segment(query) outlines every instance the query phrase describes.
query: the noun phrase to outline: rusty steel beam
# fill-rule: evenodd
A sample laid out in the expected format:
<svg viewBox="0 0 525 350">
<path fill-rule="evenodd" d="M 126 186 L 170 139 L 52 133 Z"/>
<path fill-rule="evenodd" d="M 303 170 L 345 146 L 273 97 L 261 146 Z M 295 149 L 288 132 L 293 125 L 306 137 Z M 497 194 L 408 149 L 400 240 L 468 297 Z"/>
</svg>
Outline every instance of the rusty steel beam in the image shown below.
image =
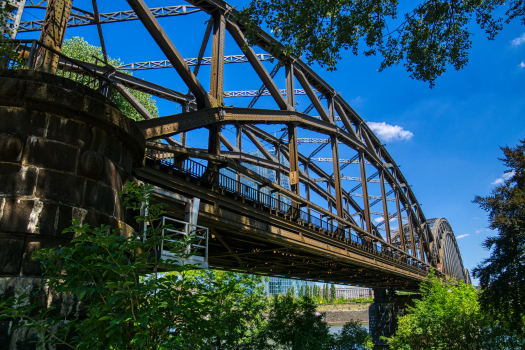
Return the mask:
<svg viewBox="0 0 525 350">
<path fill-rule="evenodd" d="M 296 77 L 305 91 L 315 108 L 323 120 L 327 122 L 332 123 L 328 114 L 317 97 L 317 96 L 307 80 L 303 72 L 299 68 L 294 68 L 294 73 Z"/>
<path fill-rule="evenodd" d="M 381 193 L 383 208 L 383 215 L 387 240 L 388 243 L 392 243 L 391 239 L 390 224 L 389 220 L 390 220 L 388 208 L 387 198 L 386 194 L 385 185 L 384 173 L 383 168 L 379 170 L 380 179 L 380 183 Z"/>
<path fill-rule="evenodd" d="M 58 52 L 61 52 L 67 26 L 67 22 L 71 11 L 73 0 L 50 0 L 47 6 L 46 13 L 39 41 L 43 44 Z M 59 56 L 48 50 L 42 49 L 39 54 L 42 64 L 39 68 L 41 70 L 48 73 L 55 74 L 58 68 Z"/>
<path fill-rule="evenodd" d="M 288 126 L 289 142 L 288 146 L 289 152 L 290 174 L 289 176 L 291 189 L 294 194 L 300 195 L 299 159 L 297 145 L 297 128 L 295 124 L 291 123 Z"/>
<path fill-rule="evenodd" d="M 194 95 L 197 101 L 197 105 L 202 108 L 205 107 L 211 107 L 216 105 L 216 100 L 208 94 L 184 60 L 170 39 L 146 5 L 143 0 L 127 0 L 128 4 L 130 5 L 155 41 L 171 63 L 179 75 Z"/>
<path fill-rule="evenodd" d="M 216 106 L 220 106 L 223 105 L 224 85 L 224 62 L 225 40 L 225 20 L 223 14 L 219 12 L 215 12 L 213 15 L 212 63 L 211 64 L 210 93 L 216 100 Z"/>
<path fill-rule="evenodd" d="M 280 92 L 272 78 L 258 58 L 253 49 L 249 45 L 240 28 L 235 24 L 229 21 L 227 23 L 227 29 L 241 49 L 245 48 L 245 54 L 250 63 L 267 88 L 281 110 L 293 110 L 293 107 L 288 104 Z"/>
</svg>

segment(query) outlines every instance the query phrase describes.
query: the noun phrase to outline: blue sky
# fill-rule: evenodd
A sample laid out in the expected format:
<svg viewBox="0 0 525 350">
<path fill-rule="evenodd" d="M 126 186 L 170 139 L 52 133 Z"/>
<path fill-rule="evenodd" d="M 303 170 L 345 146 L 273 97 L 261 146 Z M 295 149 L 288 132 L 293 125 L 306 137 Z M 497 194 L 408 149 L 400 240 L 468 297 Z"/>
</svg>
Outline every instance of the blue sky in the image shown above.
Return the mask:
<svg viewBox="0 0 525 350">
<path fill-rule="evenodd" d="M 470 270 L 489 254 L 479 244 L 492 233 L 487 228 L 487 215 L 472 202 L 475 195 L 488 195 L 506 170 L 497 158 L 502 156 L 499 146 L 514 145 L 525 136 L 525 27 L 515 22 L 507 26 L 493 41 L 488 41 L 485 34 L 473 24 L 471 30 L 473 43 L 467 67 L 459 71 L 449 67 L 447 72 L 437 80 L 435 88 L 431 90 L 427 83 L 412 80 L 402 65 L 378 73 L 380 58 L 357 56 L 345 51 L 334 73 L 319 67 L 313 68 L 348 101 L 364 120 L 379 124 L 369 124 L 387 145 L 387 149 L 399 165 L 417 197 L 427 218 L 444 217 L 450 222 L 458 240 L 465 267 Z M 105 24 L 103 30 L 109 55 L 130 62 L 166 59 L 139 21 Z M 208 16 L 203 12 L 190 15 L 159 19 L 162 25 L 184 58 L 197 57 Z M 248 63 L 225 65 L 225 90 L 257 90 L 262 84 Z M 152 71 L 141 71 L 137 76 L 184 92 L 188 90 L 171 68 Z M 68 29 L 67 37 L 81 35 L 93 45 L 99 45 L 95 26 Z M 126 1 L 99 1 L 100 13 L 130 9 Z M 179 113 L 181 109 L 172 103 L 158 101 L 160 115 Z M 206 147 L 206 132 L 190 134 L 190 146 Z M 243 54 L 231 38 L 227 36 L 226 55 Z M 184 4 L 182 0 L 176 2 L 148 0 L 148 7 L 155 7 Z M 245 106 L 250 102 L 250 98 L 225 99 L 227 105 Z M 203 86 L 209 86 L 209 67 L 204 66 L 199 73 Z M 264 97 L 256 106 L 260 108 L 276 108 L 270 97 Z M 91 11 L 91 1 L 75 0 L 74 6 Z M 32 10 L 23 16 L 25 20 L 35 19 L 30 14 L 43 19 L 43 11 Z M 304 96 L 298 96 L 298 110 L 303 111 L 309 104 Z M 285 88 L 284 73 L 280 72 L 275 79 L 280 88 Z M 308 154 L 318 145 L 301 145 L 299 151 Z M 342 148 L 341 158 L 349 158 L 356 153 Z M 20 34 L 18 38 L 37 38 L 39 33 Z M 271 126 L 267 130 L 278 135 L 281 127 Z M 348 176 L 354 176 L 349 166 L 342 172 Z M 331 163 L 319 164 L 330 173 Z M 226 130 L 224 134 L 233 141 L 233 134 Z M 318 135 L 303 133 L 299 137 L 313 137 Z M 242 5 L 243 1 L 231 1 L 232 5 Z M 348 183 L 344 188 L 353 187 L 356 183 Z M 328 152 L 319 156 L 332 157 Z M 273 65 L 265 63 L 269 71 Z M 210 53 L 211 41 L 206 54 Z"/>
</svg>

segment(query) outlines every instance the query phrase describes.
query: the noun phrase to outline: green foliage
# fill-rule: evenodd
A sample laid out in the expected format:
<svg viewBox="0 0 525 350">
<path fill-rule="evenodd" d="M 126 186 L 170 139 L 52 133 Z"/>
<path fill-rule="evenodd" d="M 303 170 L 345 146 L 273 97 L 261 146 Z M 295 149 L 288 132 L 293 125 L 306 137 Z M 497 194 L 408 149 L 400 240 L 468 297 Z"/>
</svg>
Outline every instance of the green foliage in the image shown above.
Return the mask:
<svg viewBox="0 0 525 350">
<path fill-rule="evenodd" d="M 296 298 L 292 296 L 282 296 L 280 295 L 273 298 L 270 303 L 270 309 L 266 326 L 257 340 L 257 349 L 270 349 L 273 347 L 267 342 L 270 340 L 277 344 L 281 345 L 282 349 L 296 350 L 301 349 L 307 350 L 327 349 L 330 342 L 330 334 L 328 325 L 323 321 L 321 317 L 316 315 L 315 304 L 313 300 L 309 297 L 301 298 Z"/>
<path fill-rule="evenodd" d="M 262 326 L 264 325 L 263 314 L 267 310 L 268 304 L 262 283 L 264 278 L 259 276 L 212 270 L 194 270 L 186 273 L 187 278 L 193 281 L 198 281 L 200 288 L 199 292 L 207 298 L 210 306 L 207 314 L 208 323 L 213 326 L 213 334 L 209 345 L 215 345 L 219 349 L 234 349 L 236 344 L 245 342 L 250 346 L 253 338 L 258 336 Z"/>
<path fill-rule="evenodd" d="M 252 0 L 236 17 L 245 27 L 250 44 L 256 44 L 257 26 L 267 26 L 282 44 L 275 44 L 287 55 L 301 56 L 304 52 L 309 63 L 316 62 L 335 71 L 341 49 L 351 50 L 356 56 L 360 50 L 360 45 L 364 47 L 363 53 L 367 56 L 380 54 L 383 59 L 379 67 L 380 71 L 402 62 L 412 78 L 427 81 L 433 86 L 436 79 L 446 71 L 447 65 L 451 65 L 457 70 L 463 68 L 468 61 L 468 51 L 472 46 L 469 27 L 474 19 L 487 34 L 490 40 L 503 28 L 503 24 L 518 18 L 525 24 L 525 3 L 521 0 L 506 1 L 502 0 L 487 1 L 471 0 L 464 1 L 440 0 L 429 0 L 422 2 L 398 19 L 398 8 L 399 4 L 398 0 L 360 1 L 347 0 L 329 1 L 307 0 Z M 499 17 L 504 6 L 508 6 L 504 18 Z"/>
<path fill-rule="evenodd" d="M 374 345 L 372 339 L 370 335 L 364 327 L 356 321 L 352 321 L 345 324 L 342 329 L 339 333 L 335 334 L 334 338 L 334 344 L 331 350 L 361 350 L 372 349 Z"/>
<path fill-rule="evenodd" d="M 81 37 L 74 37 L 65 41 L 62 49 L 62 53 L 69 57 L 93 64 L 103 65 L 103 55 L 100 47 L 98 47 L 91 45 Z M 144 119 L 129 103 L 126 99 L 115 90 L 113 90 L 111 94 L 110 98 L 127 117 L 136 120 L 142 120 Z M 130 92 L 145 108 L 154 118 L 159 116 L 155 100 L 149 95 L 143 92 L 134 90 L 130 90 Z M 118 59 L 113 59 L 108 57 L 108 64 L 114 67 L 121 66 L 123 63 Z M 127 74 L 131 74 L 129 71 Z"/>
<path fill-rule="evenodd" d="M 188 236 L 170 243 L 164 241 L 164 246 L 181 259 L 182 265 L 176 260 L 158 260 L 155 253 L 162 241 L 161 231 L 170 226 L 149 227 L 145 233 L 147 238 L 143 243 L 138 233 L 132 233 L 128 236 L 122 235 L 120 230 L 105 226 L 92 229 L 86 224 L 82 225 L 75 220 L 73 226 L 64 231 L 75 233 L 70 246 L 39 250 L 35 257 L 41 261 L 48 288 L 64 295 L 74 295 L 83 303 L 86 311 L 86 319 L 68 321 L 69 328 L 74 328 L 76 335 L 71 338 L 62 333 L 61 341 L 76 349 L 126 349 L 199 348 L 213 333 L 205 317 L 212 305 L 209 296 L 194 291 L 206 290 L 197 282 L 186 277 L 191 267 L 184 263 L 190 256 L 186 250 L 193 237 Z M 123 193 L 125 206 L 132 211 L 139 211 L 145 202 L 150 203 L 146 215 L 136 217 L 137 221 L 156 223 L 159 216 L 165 213 L 160 205 L 151 203 L 152 197 L 151 186 L 139 186 L 130 182 Z M 40 310 L 40 315 L 34 319 L 33 328 L 46 335 L 39 337 L 40 345 L 50 342 L 59 343 L 52 331 L 57 319 L 43 317 L 52 310 Z M 1 304 L 2 318 L 20 317 L 27 319 L 23 314 L 32 315 L 33 310 L 13 307 L 26 304 L 25 296 Z M 159 269 L 176 270 L 177 274 L 158 274 Z"/>
<path fill-rule="evenodd" d="M 507 168 L 508 179 L 502 184 L 493 189 L 491 195 L 484 197 L 477 196 L 473 202 L 489 213 L 489 228 L 498 231 L 498 235 L 487 238 L 483 243 L 483 247 L 491 252 L 490 258 L 486 259 L 473 270 L 473 275 L 479 279 L 482 290 L 481 299 L 483 308 L 496 318 L 500 319 L 517 332 L 524 333 L 525 301 L 525 266 L 524 262 L 525 250 L 525 140 L 521 140 L 519 145 L 512 147 L 503 147 L 504 158 L 501 159 Z"/>
<path fill-rule="evenodd" d="M 333 303 L 336 299 L 336 289 L 334 284 L 331 284 L 330 295 L 330 299 Z"/>
<path fill-rule="evenodd" d="M 419 350 L 436 349 L 522 349 L 525 343 L 508 332 L 500 322 L 486 316 L 481 310 L 477 292 L 475 288 L 460 281 L 455 286 L 431 274 L 426 282 L 421 284 L 420 292 L 422 296 L 422 300 L 415 300 L 415 307 L 407 307 L 407 314 L 398 319 L 398 329 L 393 337 L 387 339 L 391 349 Z"/>
</svg>

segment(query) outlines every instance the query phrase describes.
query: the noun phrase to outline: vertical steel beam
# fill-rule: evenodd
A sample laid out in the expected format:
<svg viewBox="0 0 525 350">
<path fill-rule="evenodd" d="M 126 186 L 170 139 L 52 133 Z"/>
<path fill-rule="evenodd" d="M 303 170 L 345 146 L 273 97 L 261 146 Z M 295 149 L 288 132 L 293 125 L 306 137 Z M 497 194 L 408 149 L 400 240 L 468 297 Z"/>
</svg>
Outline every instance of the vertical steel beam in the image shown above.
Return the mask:
<svg viewBox="0 0 525 350">
<path fill-rule="evenodd" d="M 287 63 L 285 67 L 286 73 L 286 84 L 287 98 L 287 102 L 295 111 L 295 90 L 294 86 L 293 63 Z"/>
<path fill-rule="evenodd" d="M 100 22 L 100 17 L 96 0 L 92 0 L 93 11 L 93 15 L 97 28 L 102 51 L 103 55 L 104 61 L 107 65 L 108 61 L 107 53 L 103 36 L 102 28 Z"/>
<path fill-rule="evenodd" d="M 219 106 L 223 105 L 224 68 L 225 35 L 225 19 L 222 13 L 217 11 L 213 13 L 213 36 L 211 64 L 210 93 L 216 99 L 218 107 Z"/>
<path fill-rule="evenodd" d="M 187 132 L 182 132 L 180 137 L 180 141 L 183 147 L 186 147 L 187 145 Z M 190 104 L 186 103 L 182 105 L 182 112 L 184 113 L 189 112 L 189 105 Z"/>
<path fill-rule="evenodd" d="M 366 174 L 365 161 L 364 152 L 361 150 L 359 150 L 359 159 L 361 176 L 362 186 L 364 211 L 366 224 L 366 230 L 368 233 L 372 233 L 371 217 L 368 190 L 367 178 Z"/>
<path fill-rule="evenodd" d="M 299 177 L 299 159 L 298 150 L 297 133 L 297 129 L 295 124 L 292 123 L 287 125 L 288 127 L 289 148 L 290 178 L 291 191 L 298 195 L 300 194 Z"/>
<path fill-rule="evenodd" d="M 211 125 L 213 126 L 208 127 L 209 132 L 208 149 L 208 153 L 215 155 L 220 155 L 221 140 L 220 134 L 221 130 L 221 126 L 215 125 Z M 218 163 L 208 161 L 208 169 L 210 170 L 209 179 L 212 184 L 212 188 L 214 188 L 218 185 L 219 181 L 218 168 Z"/>
<path fill-rule="evenodd" d="M 332 159 L 334 175 L 334 181 L 336 204 L 336 209 L 338 217 L 344 218 L 343 199 L 341 177 L 340 164 L 339 159 L 340 159 L 339 155 L 338 140 L 336 135 L 332 134 L 330 135 L 332 154 Z M 333 98 L 332 96 L 328 96 L 327 99 L 328 103 L 329 117 L 331 120 L 335 122 L 335 108 Z"/>
<path fill-rule="evenodd" d="M 279 165 L 279 169 L 277 170 L 276 171 L 276 184 L 279 186 L 281 186 L 281 173 L 280 169 L 281 165 L 281 153 L 280 144 L 279 144 L 275 146 L 275 156 L 277 160 Z M 280 210 L 280 195 L 277 191 L 276 199 L 277 197 L 278 202 L 277 206 L 279 207 L 276 209 Z"/>
<path fill-rule="evenodd" d="M 236 147 L 242 155 L 242 125 L 240 125 L 236 127 Z M 237 171 L 236 180 L 238 181 L 237 186 L 238 186 L 237 191 L 240 192 L 242 187 L 241 184 L 241 174 L 238 172 Z"/>
<path fill-rule="evenodd" d="M 407 209 L 406 211 L 408 215 L 409 228 L 411 241 L 411 252 L 413 257 L 417 258 L 417 253 L 415 243 L 413 228 L 413 224 L 411 215 L 409 210 Z"/>
<path fill-rule="evenodd" d="M 381 192 L 383 207 L 383 212 L 385 227 L 387 238 L 387 243 L 391 244 L 391 236 L 389 218 L 389 214 L 386 195 L 385 184 L 384 170 L 383 169 L 379 169 L 380 177 L 380 182 Z"/>
<path fill-rule="evenodd" d="M 400 203 L 400 197 L 399 190 L 397 187 L 395 190 L 395 195 L 397 214 L 398 228 L 399 232 L 401 248 L 404 253 L 406 251 L 405 234 L 404 236 L 402 217 Z"/>
<path fill-rule="evenodd" d="M 61 52 L 63 42 L 72 5 L 73 0 L 49 0 L 43 25 L 40 38 L 40 42 L 56 51 Z M 56 72 L 58 66 L 59 56 L 43 49 L 39 55 L 42 62 L 40 69 L 46 72 L 53 74 Z"/>
<path fill-rule="evenodd" d="M 426 263 L 427 261 L 425 258 L 425 256 L 423 244 L 423 235 L 421 231 L 419 230 L 418 229 L 419 241 L 420 259 L 422 261 Z"/>
<path fill-rule="evenodd" d="M 308 180 L 307 182 L 305 184 L 305 196 L 306 200 L 310 202 L 310 184 Z M 309 179 L 309 164 L 307 163 L 305 163 L 305 172 L 307 179 Z M 311 222 L 311 211 L 310 207 L 307 207 L 307 218 L 308 222 Z"/>
</svg>

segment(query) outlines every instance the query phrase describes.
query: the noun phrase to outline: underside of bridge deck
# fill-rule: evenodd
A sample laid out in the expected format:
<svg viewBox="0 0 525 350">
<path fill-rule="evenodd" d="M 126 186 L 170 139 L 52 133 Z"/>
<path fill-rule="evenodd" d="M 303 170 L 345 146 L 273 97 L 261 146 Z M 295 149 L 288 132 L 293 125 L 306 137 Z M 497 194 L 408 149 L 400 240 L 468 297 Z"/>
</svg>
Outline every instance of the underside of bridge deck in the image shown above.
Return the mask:
<svg viewBox="0 0 525 350">
<path fill-rule="evenodd" d="M 378 288 L 393 288 L 401 290 L 417 290 L 419 284 L 427 272 L 374 250 L 354 243 L 347 239 L 338 237 L 286 215 L 263 208 L 255 203 L 220 190 L 214 190 L 189 178 L 171 175 L 160 168 L 144 167 L 137 170 L 136 176 L 139 180 L 156 185 L 157 200 L 167 205 L 167 216 L 183 219 L 186 200 L 196 197 L 200 199 L 198 224 L 210 228 L 209 255 L 209 263 L 211 268 L 273 276 L 342 284 L 348 284 Z"/>
</svg>

